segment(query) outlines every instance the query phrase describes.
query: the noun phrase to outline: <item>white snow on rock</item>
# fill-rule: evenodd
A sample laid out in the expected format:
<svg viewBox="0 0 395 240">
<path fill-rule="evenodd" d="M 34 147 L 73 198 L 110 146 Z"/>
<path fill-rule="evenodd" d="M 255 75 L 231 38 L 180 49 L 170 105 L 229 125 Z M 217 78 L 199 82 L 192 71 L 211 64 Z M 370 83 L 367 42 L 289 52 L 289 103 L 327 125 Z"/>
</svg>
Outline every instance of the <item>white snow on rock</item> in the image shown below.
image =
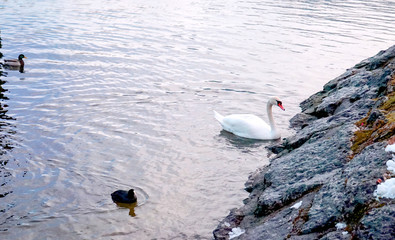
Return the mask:
<svg viewBox="0 0 395 240">
<path fill-rule="evenodd" d="M 232 239 L 237 237 L 243 234 L 244 232 L 245 234 L 245 230 L 242 229 L 238 227 L 236 228 L 232 228 L 232 230 L 233 231 L 229 232 L 229 239 Z"/>
<path fill-rule="evenodd" d="M 386 164 L 387 165 L 387 169 L 393 173 L 395 174 L 395 161 L 393 160 L 388 160 Z"/>
<path fill-rule="evenodd" d="M 339 230 L 346 228 L 347 225 L 345 224 L 347 223 L 341 222 L 339 223 L 338 223 L 335 225 L 338 231 Z"/>
<path fill-rule="evenodd" d="M 377 186 L 377 190 L 375 190 L 374 195 L 378 198 L 395 198 L 395 178 L 390 178 L 381 183 Z M 390 171 L 395 174 L 395 156 L 393 153 L 393 159 L 386 162 L 387 168 Z M 387 145 L 385 149 L 386 152 L 391 152 L 395 153 L 395 144 L 391 144 L 393 145 Z"/>
<path fill-rule="evenodd" d="M 290 208 L 299 209 L 302 204 L 303 201 L 301 201 L 297 203 L 290 207 Z"/>
<path fill-rule="evenodd" d="M 395 143 L 391 145 L 387 145 L 385 149 L 385 151 L 390 152 L 394 152 L 395 154 Z"/>
<path fill-rule="evenodd" d="M 379 198 L 395 198 L 395 178 L 390 178 L 392 179 L 388 179 L 377 186 L 377 190 L 373 194 Z"/>
</svg>

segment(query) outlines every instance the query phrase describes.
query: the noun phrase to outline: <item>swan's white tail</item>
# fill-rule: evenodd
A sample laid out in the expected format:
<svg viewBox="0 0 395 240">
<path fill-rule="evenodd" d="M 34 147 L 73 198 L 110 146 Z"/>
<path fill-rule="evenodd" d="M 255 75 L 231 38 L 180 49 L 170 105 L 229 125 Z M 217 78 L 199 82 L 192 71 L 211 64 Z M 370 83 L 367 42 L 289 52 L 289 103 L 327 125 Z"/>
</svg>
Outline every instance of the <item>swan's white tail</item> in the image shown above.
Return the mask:
<svg viewBox="0 0 395 240">
<path fill-rule="evenodd" d="M 218 113 L 214 110 L 213 113 L 214 111 L 214 116 L 218 122 L 219 121 L 221 124 L 222 122 L 224 117 L 220 114 Z"/>
</svg>

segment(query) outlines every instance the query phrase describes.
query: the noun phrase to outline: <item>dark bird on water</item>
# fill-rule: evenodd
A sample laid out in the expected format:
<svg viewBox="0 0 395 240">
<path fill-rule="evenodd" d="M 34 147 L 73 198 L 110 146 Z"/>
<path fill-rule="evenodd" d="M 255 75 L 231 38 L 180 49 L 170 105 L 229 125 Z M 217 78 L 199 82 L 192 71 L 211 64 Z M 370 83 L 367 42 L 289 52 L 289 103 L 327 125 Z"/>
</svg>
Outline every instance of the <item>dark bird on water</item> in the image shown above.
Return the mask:
<svg viewBox="0 0 395 240">
<path fill-rule="evenodd" d="M 134 203 L 137 201 L 137 197 L 134 191 L 134 189 L 130 189 L 129 191 L 122 190 L 118 190 L 112 193 L 111 196 L 113 201 L 117 203 Z"/>
</svg>

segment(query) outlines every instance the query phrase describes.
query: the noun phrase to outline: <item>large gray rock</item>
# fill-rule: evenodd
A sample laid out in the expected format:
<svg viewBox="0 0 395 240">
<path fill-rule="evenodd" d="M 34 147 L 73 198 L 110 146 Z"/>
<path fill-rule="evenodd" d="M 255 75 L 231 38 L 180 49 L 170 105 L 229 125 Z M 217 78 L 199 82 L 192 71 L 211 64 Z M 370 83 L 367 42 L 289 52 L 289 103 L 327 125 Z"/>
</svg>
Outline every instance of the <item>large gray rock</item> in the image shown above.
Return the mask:
<svg viewBox="0 0 395 240">
<path fill-rule="evenodd" d="M 395 78 L 395 45 L 373 57 L 363 61 L 340 76 L 327 83 L 322 90 L 301 103 L 302 112 L 291 119 L 291 126 L 298 130 L 296 134 L 269 148 L 273 152 L 277 154 L 271 161 L 270 165 L 259 170 L 250 176 L 245 188 L 251 195 L 244 201 L 245 205 L 238 209 L 234 209 L 218 226 L 214 233 L 215 239 L 229 239 L 229 232 L 238 227 L 246 231 L 237 239 L 350 239 L 355 236 L 361 239 L 394 239 L 394 212 L 395 200 L 386 200 L 385 206 L 375 198 L 373 193 L 377 186 L 376 182 L 386 171 L 386 162 L 392 155 L 384 151 L 387 138 L 394 134 L 394 127 L 385 116 L 386 112 L 379 108 L 393 94 Z M 364 145 L 355 147 L 355 131 L 365 132 L 354 124 L 362 118 L 366 118 L 367 132 L 377 137 L 364 141 Z M 346 222 L 347 228 L 338 230 L 335 225 L 340 222 Z M 301 201 L 301 205 L 298 209 L 290 207 Z M 387 220 L 391 223 L 378 223 Z M 379 127 L 387 128 L 382 131 Z"/>
<path fill-rule="evenodd" d="M 380 208 L 373 209 L 369 212 L 362 218 L 361 223 L 358 227 L 355 236 L 360 239 L 372 239 L 376 240 L 391 239 L 395 239 L 395 204 L 390 204 L 392 205 L 387 205 Z"/>
</svg>

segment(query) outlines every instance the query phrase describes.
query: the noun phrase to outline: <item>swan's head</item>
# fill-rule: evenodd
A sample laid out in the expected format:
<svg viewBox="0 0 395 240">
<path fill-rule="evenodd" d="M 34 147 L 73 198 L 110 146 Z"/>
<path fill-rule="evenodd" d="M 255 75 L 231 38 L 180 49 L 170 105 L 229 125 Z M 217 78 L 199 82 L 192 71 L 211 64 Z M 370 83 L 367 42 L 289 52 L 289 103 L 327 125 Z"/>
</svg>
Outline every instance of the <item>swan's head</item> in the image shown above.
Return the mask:
<svg viewBox="0 0 395 240">
<path fill-rule="evenodd" d="M 282 105 L 282 101 L 277 97 L 272 97 L 269 99 L 269 103 L 272 105 L 275 105 L 282 109 L 284 111 L 285 111 L 284 107 Z"/>
</svg>

